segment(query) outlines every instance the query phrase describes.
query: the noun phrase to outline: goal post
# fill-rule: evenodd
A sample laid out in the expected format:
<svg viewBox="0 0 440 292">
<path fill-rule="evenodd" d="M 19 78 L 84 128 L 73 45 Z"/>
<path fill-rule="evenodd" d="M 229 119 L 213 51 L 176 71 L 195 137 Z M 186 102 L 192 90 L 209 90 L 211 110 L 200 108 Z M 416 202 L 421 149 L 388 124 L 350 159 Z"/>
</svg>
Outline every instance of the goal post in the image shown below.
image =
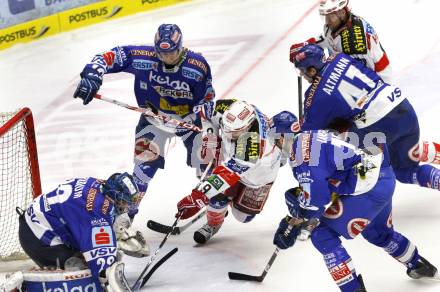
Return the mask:
<svg viewBox="0 0 440 292">
<path fill-rule="evenodd" d="M 0 261 L 14 260 L 25 258 L 25 255 L 20 245 L 18 237 L 18 215 L 15 210 L 18 207 L 25 209 L 33 198 L 41 194 L 41 185 L 34 125 L 32 113 L 29 108 L 24 108 L 15 112 L 6 112 L 0 113 L 0 232 L 1 236 L 0 245 Z"/>
</svg>

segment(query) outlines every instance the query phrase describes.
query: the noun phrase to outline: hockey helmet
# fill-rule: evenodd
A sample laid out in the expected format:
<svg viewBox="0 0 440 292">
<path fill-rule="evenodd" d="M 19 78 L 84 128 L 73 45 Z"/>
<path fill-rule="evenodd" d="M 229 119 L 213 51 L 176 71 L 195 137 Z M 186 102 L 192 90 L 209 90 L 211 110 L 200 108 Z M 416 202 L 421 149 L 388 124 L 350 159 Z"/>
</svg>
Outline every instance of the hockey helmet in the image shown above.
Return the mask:
<svg viewBox="0 0 440 292">
<path fill-rule="evenodd" d="M 180 28 L 175 24 L 163 24 L 159 26 L 159 27 L 156 33 L 154 42 L 155 48 L 156 53 L 161 54 L 159 53 L 166 53 L 171 52 L 182 49 L 182 34 Z"/>
<path fill-rule="evenodd" d="M 309 67 L 314 67 L 317 71 L 321 71 L 324 66 L 326 62 L 326 58 L 324 50 L 319 45 L 313 44 L 308 44 L 299 50 L 294 59 L 294 63 L 296 68 L 305 73 Z"/>
<path fill-rule="evenodd" d="M 298 132 L 298 128 L 294 128 L 297 126 L 298 118 L 292 113 L 288 111 L 283 111 L 279 113 L 272 117 L 272 125 L 271 127 L 276 130 L 274 131 L 277 133 L 289 134 Z"/>
<path fill-rule="evenodd" d="M 253 106 L 243 101 L 236 101 L 223 113 L 221 127 L 223 132 L 234 140 L 238 139 L 241 135 L 249 130 L 256 119 L 256 114 L 255 110 Z"/>
<path fill-rule="evenodd" d="M 340 10 L 346 8 L 346 6 L 349 11 L 349 0 L 321 0 L 320 3 L 319 8 L 319 12 L 321 16 L 324 16 Z"/>
<path fill-rule="evenodd" d="M 137 185 L 134 181 L 133 177 L 126 172 L 124 173 L 114 173 L 107 179 L 103 185 L 103 193 L 107 196 L 114 201 L 116 208 L 118 213 L 123 213 L 127 211 L 128 206 L 133 204 L 137 202 L 139 191 Z"/>
</svg>

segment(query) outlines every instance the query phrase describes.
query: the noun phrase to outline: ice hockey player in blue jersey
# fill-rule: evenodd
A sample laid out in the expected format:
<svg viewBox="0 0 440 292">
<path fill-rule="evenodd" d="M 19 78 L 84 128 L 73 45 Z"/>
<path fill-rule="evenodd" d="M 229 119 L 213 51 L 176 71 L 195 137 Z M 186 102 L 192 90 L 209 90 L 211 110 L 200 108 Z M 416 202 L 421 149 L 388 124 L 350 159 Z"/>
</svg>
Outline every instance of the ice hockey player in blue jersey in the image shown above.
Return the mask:
<svg viewBox="0 0 440 292">
<path fill-rule="evenodd" d="M 195 113 L 202 105 L 209 109 L 215 94 L 212 84 L 211 69 L 204 57 L 182 46 L 182 34 L 180 28 L 175 24 L 161 24 L 154 38 L 154 46 L 145 45 L 131 46 L 119 46 L 103 53 L 97 54 L 90 63 L 86 65 L 81 74 L 81 80 L 73 96 L 82 99 L 84 104 L 88 104 L 99 90 L 105 74 L 123 72 L 134 74 L 134 90 L 138 106 L 149 109 L 154 113 L 163 115 L 197 125 L 201 127 L 200 116 Z M 139 120 L 136 130 L 134 156 L 134 177 L 143 196 L 147 189 L 149 183 L 159 168 L 163 169 L 165 162 L 164 155 L 166 142 L 171 138 L 176 136 L 181 138 L 187 151 L 186 163 L 199 170 L 207 164 L 199 159 L 202 140 L 199 134 L 186 129 L 166 127 L 161 121 L 142 115 Z"/>
<path fill-rule="evenodd" d="M 295 57 L 294 63 L 301 75 L 311 83 L 305 94 L 304 109 L 304 119 L 301 126 L 301 130 L 312 130 L 332 128 L 342 132 L 351 126 L 350 131 L 357 135 L 349 135 L 350 143 L 361 148 L 377 143 L 387 143 L 391 161 L 397 180 L 403 183 L 411 183 L 434 189 L 440 189 L 440 171 L 436 168 L 427 164 L 421 166 L 419 162 L 440 163 L 440 145 L 423 141 L 423 146 L 419 147 L 420 130 L 417 116 L 412 106 L 400 88 L 385 83 L 376 72 L 368 68 L 360 62 L 343 53 L 332 55 L 326 58 L 323 48 L 312 44 L 303 47 Z"/>
<path fill-rule="evenodd" d="M 437 269 L 419 254 L 417 247 L 403 235 L 394 230 L 391 218 L 392 208 L 392 198 L 396 182 L 393 170 L 385 155 L 378 151 L 373 155 L 367 150 L 359 150 L 327 131 L 320 130 L 302 132 L 294 139 L 290 160 L 294 176 L 299 183 L 299 187 L 286 190 L 285 197 L 290 215 L 282 219 L 274 237 L 274 244 L 282 250 L 293 246 L 298 235 L 309 232 L 314 246 L 322 255 L 332 277 L 342 292 L 366 292 L 361 276 L 355 270 L 352 259 L 341 243 L 340 236 L 350 240 L 361 234 L 369 242 L 384 249 L 387 253 L 405 266 L 409 277 L 416 279 L 424 277 L 430 278 L 437 277 Z M 290 233 L 285 231 L 292 225 Z"/>
<path fill-rule="evenodd" d="M 96 289 L 87 291 L 107 291 L 108 286 L 111 291 L 131 291 L 124 288 L 129 286 L 123 274 L 124 264 L 120 261 L 121 251 L 132 256 L 143 257 L 149 254 L 148 246 L 140 234 L 127 235 L 115 222 L 115 218 L 127 212 L 130 204 L 135 204 L 139 195 L 139 191 L 131 175 L 124 173 L 115 173 L 105 181 L 90 177 L 68 180 L 49 193 L 43 194 L 34 199 L 26 211 L 21 214 L 19 221 L 19 235 L 20 243 L 27 255 L 41 268 L 60 268 L 67 271 L 74 269 L 84 270 L 88 267 L 92 282 Z M 34 285 L 41 285 L 40 281 Z M 40 291 L 36 289 L 27 291 Z M 45 288 L 49 285 L 46 281 Z"/>
</svg>

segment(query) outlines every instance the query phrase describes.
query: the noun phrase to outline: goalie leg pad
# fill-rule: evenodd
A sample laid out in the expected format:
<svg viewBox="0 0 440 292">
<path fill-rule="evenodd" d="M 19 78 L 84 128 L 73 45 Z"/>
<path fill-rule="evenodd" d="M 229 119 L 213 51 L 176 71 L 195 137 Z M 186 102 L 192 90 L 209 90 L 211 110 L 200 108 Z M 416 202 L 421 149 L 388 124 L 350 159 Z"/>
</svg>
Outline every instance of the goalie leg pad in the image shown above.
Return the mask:
<svg viewBox="0 0 440 292">
<path fill-rule="evenodd" d="M 19 271 L 11 274 L 7 274 L 5 278 L 4 282 L 0 283 L 0 291 L 7 291 L 5 292 L 12 291 L 17 291 L 14 289 L 21 289 L 24 279 L 23 272 Z"/>
<path fill-rule="evenodd" d="M 107 292 L 130 292 L 132 291 L 124 274 L 124 264 L 120 262 L 115 262 L 111 267 L 106 270 L 106 277 L 107 283 L 105 284 Z"/>
<path fill-rule="evenodd" d="M 23 272 L 24 284 L 26 287 L 26 291 L 101 291 L 101 285 L 99 279 L 93 277 L 91 272 L 89 269 L 77 271 L 46 270 L 32 270 L 27 272 Z"/>
</svg>

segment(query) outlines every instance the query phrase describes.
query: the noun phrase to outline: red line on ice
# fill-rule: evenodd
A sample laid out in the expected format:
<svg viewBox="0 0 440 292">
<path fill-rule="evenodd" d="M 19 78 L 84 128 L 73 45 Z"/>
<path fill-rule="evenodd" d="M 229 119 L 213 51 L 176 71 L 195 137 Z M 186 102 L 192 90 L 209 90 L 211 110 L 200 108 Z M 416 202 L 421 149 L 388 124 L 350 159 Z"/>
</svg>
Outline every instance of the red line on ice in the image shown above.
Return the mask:
<svg viewBox="0 0 440 292">
<path fill-rule="evenodd" d="M 220 98 L 220 100 L 228 96 L 244 79 L 248 77 L 250 73 L 252 73 L 255 68 L 276 48 L 283 40 L 295 30 L 297 26 L 301 24 L 304 19 L 319 5 L 319 1 L 313 4 L 291 27 L 279 38 L 252 64 L 226 91 Z M 287 52 L 286 55 L 287 57 Z"/>
</svg>

